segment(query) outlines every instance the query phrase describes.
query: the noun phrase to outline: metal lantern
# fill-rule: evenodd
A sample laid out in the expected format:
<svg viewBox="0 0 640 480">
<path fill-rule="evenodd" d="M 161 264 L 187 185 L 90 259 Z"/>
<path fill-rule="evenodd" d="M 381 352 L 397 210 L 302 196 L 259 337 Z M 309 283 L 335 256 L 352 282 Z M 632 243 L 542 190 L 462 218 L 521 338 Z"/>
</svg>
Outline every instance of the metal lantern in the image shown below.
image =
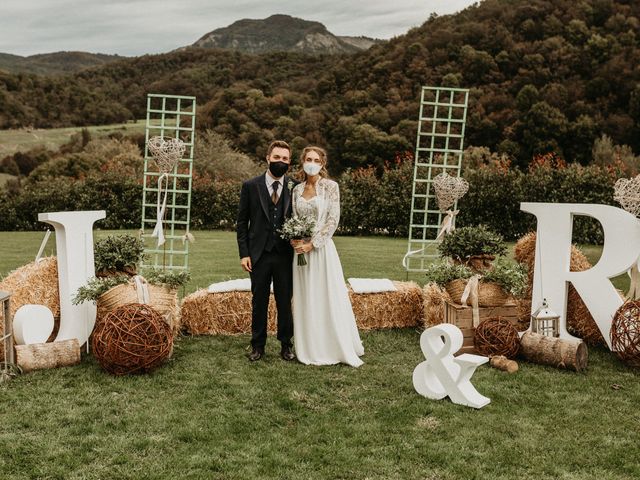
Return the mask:
<svg viewBox="0 0 640 480">
<path fill-rule="evenodd" d="M 543 303 L 531 316 L 531 332 L 552 337 L 559 337 L 559 315 L 549 308 L 546 299 L 543 299 Z"/>
</svg>

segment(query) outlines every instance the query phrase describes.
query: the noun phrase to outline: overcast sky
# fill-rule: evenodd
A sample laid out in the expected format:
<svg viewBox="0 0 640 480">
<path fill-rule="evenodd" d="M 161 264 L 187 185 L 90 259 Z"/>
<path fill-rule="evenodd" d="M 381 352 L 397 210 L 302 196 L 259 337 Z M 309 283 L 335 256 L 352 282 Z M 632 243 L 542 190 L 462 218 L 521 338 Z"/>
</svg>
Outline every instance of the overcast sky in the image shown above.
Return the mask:
<svg viewBox="0 0 640 480">
<path fill-rule="evenodd" d="M 204 34 L 243 18 L 263 19 L 277 12 L 323 23 L 335 35 L 361 35 L 385 39 L 405 33 L 409 28 L 421 25 L 432 12 L 442 15 L 458 11 L 475 2 L 471 0 L 335 0 L 304 1 L 300 0 L 273 1 L 264 0 L 0 0 L 0 52 L 26 56 L 34 54 L 66 50 L 74 50 L 130 56 L 165 52 L 191 44 Z"/>
</svg>

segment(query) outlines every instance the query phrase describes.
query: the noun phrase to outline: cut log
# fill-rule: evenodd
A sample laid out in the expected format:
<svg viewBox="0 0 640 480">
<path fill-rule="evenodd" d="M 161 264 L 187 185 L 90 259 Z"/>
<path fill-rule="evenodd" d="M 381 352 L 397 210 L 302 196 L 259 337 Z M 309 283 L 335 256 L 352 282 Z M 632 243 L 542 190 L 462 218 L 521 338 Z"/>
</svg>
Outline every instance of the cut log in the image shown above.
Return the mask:
<svg viewBox="0 0 640 480">
<path fill-rule="evenodd" d="M 575 341 L 546 336 L 530 332 L 526 332 L 521 338 L 520 353 L 525 359 L 531 362 L 554 367 L 579 371 L 586 369 L 588 361 L 588 352 L 587 345 L 581 340 Z"/>
<path fill-rule="evenodd" d="M 17 364 L 22 368 L 23 372 L 29 372 L 34 370 L 76 365 L 80 363 L 80 346 L 77 339 L 72 339 L 57 342 L 20 345 L 15 346 Z"/>
</svg>

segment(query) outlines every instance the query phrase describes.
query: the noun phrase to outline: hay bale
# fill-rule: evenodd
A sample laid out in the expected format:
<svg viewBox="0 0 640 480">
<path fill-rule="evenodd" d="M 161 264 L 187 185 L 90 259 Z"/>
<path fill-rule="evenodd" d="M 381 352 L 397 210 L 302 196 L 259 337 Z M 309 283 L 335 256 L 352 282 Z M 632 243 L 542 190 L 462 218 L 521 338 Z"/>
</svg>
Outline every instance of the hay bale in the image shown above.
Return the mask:
<svg viewBox="0 0 640 480">
<path fill-rule="evenodd" d="M 10 310 L 12 317 L 22 305 L 31 304 L 44 305 L 52 311 L 54 316 L 54 332 L 50 338 L 54 338 L 59 328 L 60 310 L 57 263 L 56 256 L 42 258 L 38 263 L 32 262 L 13 271 L 0 281 L 0 291 L 5 291 L 11 293 Z M 3 335 L 4 329 L 3 312 L 0 310 L 0 336 Z M 4 356 L 0 348 L 0 359 Z"/>
<path fill-rule="evenodd" d="M 348 287 L 349 295 L 358 328 L 362 330 L 415 327 L 424 325 L 424 303 L 422 289 L 414 282 L 400 282 L 394 281 L 397 290 L 392 292 L 374 293 L 355 293 Z"/>
<path fill-rule="evenodd" d="M 433 283 L 427 283 L 423 290 L 424 314 L 424 328 L 439 324 L 444 322 L 446 306 L 446 301 L 452 301 L 446 290 Z"/>
<path fill-rule="evenodd" d="M 590 345 L 607 345 L 598 327 L 586 306 L 573 286 L 569 285 L 567 311 L 567 328 L 570 333 L 582 339 Z M 515 247 L 514 256 L 517 262 L 527 265 L 529 272 L 528 287 L 524 298 L 531 302 L 536 248 L 536 232 L 531 232 L 520 238 Z M 570 271 L 580 272 L 590 269 L 592 266 L 586 257 L 576 246 L 572 244 L 570 259 Z"/>
<path fill-rule="evenodd" d="M 183 330 L 187 333 L 193 335 L 234 335 L 251 333 L 251 314 L 252 310 L 251 301 L 251 292 L 241 291 L 214 293 L 210 293 L 205 289 L 201 289 L 183 298 L 180 315 Z M 268 333 L 275 333 L 276 308 L 273 294 L 271 294 L 269 302 L 268 317 Z"/>
<path fill-rule="evenodd" d="M 227 335 L 251 333 L 251 292 L 241 291 L 218 293 L 210 293 L 205 289 L 201 289 L 183 299 L 181 310 L 182 329 L 190 335 Z M 422 290 L 415 282 L 393 282 L 398 290 L 393 292 L 362 294 L 356 294 L 348 287 L 349 294 L 357 324 L 359 329 L 366 330 L 381 328 L 391 328 L 414 327 L 423 323 L 423 301 Z M 276 333 L 276 309 L 274 297 L 270 295 L 268 318 L 268 333 Z"/>
</svg>

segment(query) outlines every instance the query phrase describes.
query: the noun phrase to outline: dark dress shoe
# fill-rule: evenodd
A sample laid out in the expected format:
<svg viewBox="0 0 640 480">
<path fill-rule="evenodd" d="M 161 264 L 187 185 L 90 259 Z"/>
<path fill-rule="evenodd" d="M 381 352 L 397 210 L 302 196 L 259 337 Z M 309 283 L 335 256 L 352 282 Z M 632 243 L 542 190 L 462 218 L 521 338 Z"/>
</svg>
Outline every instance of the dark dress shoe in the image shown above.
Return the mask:
<svg viewBox="0 0 640 480">
<path fill-rule="evenodd" d="M 280 354 L 282 359 L 286 361 L 292 361 L 296 359 L 295 355 L 292 351 L 290 346 L 282 346 L 281 352 Z"/>
<path fill-rule="evenodd" d="M 264 355 L 264 349 L 257 348 L 253 347 L 252 351 L 248 356 L 249 360 L 253 362 L 260 360 Z"/>
</svg>

